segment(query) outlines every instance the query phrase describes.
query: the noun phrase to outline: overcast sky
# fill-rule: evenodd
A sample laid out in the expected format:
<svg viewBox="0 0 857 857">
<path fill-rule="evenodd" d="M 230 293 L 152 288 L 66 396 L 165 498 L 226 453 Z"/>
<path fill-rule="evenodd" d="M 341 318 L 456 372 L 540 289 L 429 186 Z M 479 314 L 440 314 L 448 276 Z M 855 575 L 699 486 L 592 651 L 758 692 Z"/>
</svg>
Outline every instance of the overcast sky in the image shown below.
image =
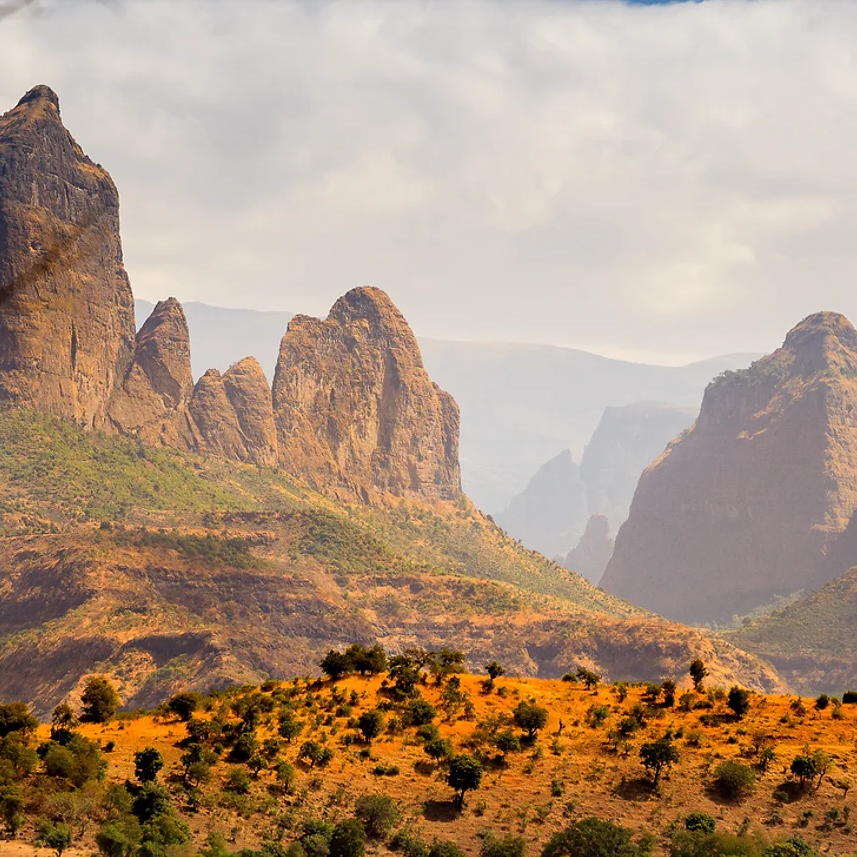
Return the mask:
<svg viewBox="0 0 857 857">
<path fill-rule="evenodd" d="M 440 337 L 545 342 L 579 347 L 613 356 L 676 362 L 732 351 L 762 351 L 777 346 L 787 329 L 811 311 L 833 309 L 857 317 L 857 2 L 830 0 L 714 0 L 666 5 L 630 5 L 610 0 L 294 0 L 39 0 L 0 23 L 0 106 L 10 109 L 30 86 L 45 82 L 59 93 L 64 121 L 89 155 L 110 170 L 120 190 L 126 262 L 136 295 L 152 300 L 168 295 L 215 304 L 324 314 L 338 294 L 366 282 L 386 289 L 420 334 Z"/>
</svg>

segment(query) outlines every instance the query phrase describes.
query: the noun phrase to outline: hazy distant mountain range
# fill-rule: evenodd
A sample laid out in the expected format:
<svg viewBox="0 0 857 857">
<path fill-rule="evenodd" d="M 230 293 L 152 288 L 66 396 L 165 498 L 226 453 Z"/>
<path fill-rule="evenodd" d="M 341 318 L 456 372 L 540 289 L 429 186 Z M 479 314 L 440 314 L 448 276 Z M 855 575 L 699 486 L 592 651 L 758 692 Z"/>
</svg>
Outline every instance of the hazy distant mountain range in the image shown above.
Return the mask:
<svg viewBox="0 0 857 857">
<path fill-rule="evenodd" d="M 681 407 L 699 407 L 706 384 L 721 371 L 744 367 L 759 355 L 734 353 L 679 367 L 666 367 L 612 359 L 574 349 L 543 345 L 449 341 L 418 338 L 429 376 L 454 396 L 461 410 L 461 464 L 464 491 L 485 511 L 503 510 L 545 462 L 569 447 L 578 457 L 592 436 L 606 408 L 645 400 L 664 402 Z M 280 341 L 292 313 L 215 307 L 190 301 L 183 305 L 191 333 L 193 370 L 195 378 L 211 367 L 223 371 L 250 353 L 258 359 L 269 379 L 273 376 Z M 145 300 L 136 300 L 138 325 L 150 314 L 154 306 Z"/>
</svg>

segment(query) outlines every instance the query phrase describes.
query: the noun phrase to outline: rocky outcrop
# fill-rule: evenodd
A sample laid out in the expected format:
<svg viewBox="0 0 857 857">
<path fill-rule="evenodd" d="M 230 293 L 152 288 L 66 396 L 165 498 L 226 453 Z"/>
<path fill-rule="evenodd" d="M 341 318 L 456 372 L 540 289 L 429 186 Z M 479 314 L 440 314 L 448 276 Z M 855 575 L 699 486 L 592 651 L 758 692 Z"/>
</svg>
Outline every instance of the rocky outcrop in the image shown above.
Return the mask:
<svg viewBox="0 0 857 857">
<path fill-rule="evenodd" d="M 614 541 L 610 536 L 610 524 L 607 517 L 599 513 L 590 517 L 584 533 L 576 547 L 569 552 L 562 563 L 565 567 L 580 574 L 594 584 L 598 584 L 611 558 L 614 547 Z"/>
<path fill-rule="evenodd" d="M 669 443 L 692 425 L 698 413 L 697 408 L 684 408 L 657 402 L 638 402 L 624 406 L 606 408 L 597 428 L 585 449 L 580 466 L 580 475 L 586 485 L 589 514 L 605 514 L 612 530 L 617 531 L 627 518 L 637 484 L 642 473 L 664 450 Z"/>
<path fill-rule="evenodd" d="M 723 373 L 708 386 L 697 423 L 643 474 L 601 585 L 609 591 L 672 618 L 694 622 L 727 619 L 799 590 L 816 588 L 837 573 L 824 559 L 857 508 L 857 333 L 844 316 L 827 312 L 809 316 L 789 333 L 781 348 L 742 371 Z"/>
<path fill-rule="evenodd" d="M 156 443 L 167 439 L 168 427 L 188 398 L 193 388 L 188 327 L 181 304 L 174 297 L 157 304 L 152 313 L 137 333 L 132 360 L 110 404 L 109 414 L 112 426 L 121 432 L 136 435 L 146 442 Z"/>
<path fill-rule="evenodd" d="M 119 199 L 110 175 L 86 156 L 61 123 L 58 97 L 47 86 L 37 86 L 26 94 L 14 109 L 0 117 L 0 399 L 72 419 L 94 428 L 104 424 L 110 396 L 130 361 L 134 340 L 134 306 L 129 282 L 123 266 L 119 227 Z"/>
<path fill-rule="evenodd" d="M 515 496 L 507 508 L 494 516 L 497 523 L 525 546 L 549 557 L 564 556 L 582 535 L 587 517 L 586 486 L 580 477 L 580 471 L 569 450 L 565 450 L 541 467 L 532 478 L 524 491 Z"/>
<path fill-rule="evenodd" d="M 189 399 L 167 430 L 168 444 L 206 456 L 217 455 L 243 462 L 273 466 L 277 461 L 277 448 L 270 389 L 259 365 L 253 358 L 247 358 L 230 368 L 223 376 L 215 369 L 208 370 L 197 382 Z"/>
<path fill-rule="evenodd" d="M 383 291 L 368 286 L 351 290 L 336 302 L 325 320 L 299 315 L 292 319 L 282 340 L 273 386 L 273 402 L 281 465 L 318 488 L 371 499 L 388 495 L 425 499 L 453 499 L 460 496 L 460 473 L 458 457 L 459 413 L 453 398 L 428 379 L 415 338 L 406 321 Z"/>
</svg>

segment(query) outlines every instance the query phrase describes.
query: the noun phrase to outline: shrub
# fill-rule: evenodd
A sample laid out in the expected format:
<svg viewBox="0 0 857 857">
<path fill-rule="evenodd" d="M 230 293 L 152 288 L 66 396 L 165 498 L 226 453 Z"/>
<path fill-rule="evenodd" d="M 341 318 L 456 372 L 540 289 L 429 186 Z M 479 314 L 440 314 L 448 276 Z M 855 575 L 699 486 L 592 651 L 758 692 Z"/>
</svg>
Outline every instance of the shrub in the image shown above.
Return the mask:
<svg viewBox="0 0 857 857">
<path fill-rule="evenodd" d="M 520 739 L 512 731 L 507 729 L 497 733 L 492 737 L 492 742 L 499 752 L 504 760 L 509 752 L 520 752 L 522 748 Z"/>
<path fill-rule="evenodd" d="M 688 814 L 685 818 L 684 823 L 685 829 L 691 832 L 697 832 L 707 834 L 715 833 L 716 824 L 715 819 L 706 813 L 698 811 L 695 811 Z"/>
<path fill-rule="evenodd" d="M 360 822 L 355 819 L 346 819 L 337 823 L 333 830 L 330 840 L 329 851 L 330 857 L 360 857 L 364 854 L 367 836 Z"/>
<path fill-rule="evenodd" d="M 436 709 L 426 700 L 422 698 L 411 700 L 405 712 L 405 719 L 409 726 L 423 726 L 432 722 L 437 714 Z"/>
<path fill-rule="evenodd" d="M 727 705 L 738 719 L 743 718 L 749 710 L 750 706 L 750 693 L 746 689 L 736 686 L 732 686 L 729 691 L 727 701 Z"/>
<path fill-rule="evenodd" d="M 400 819 L 400 811 L 395 801 L 387 795 L 376 794 L 360 796 L 357 801 L 355 807 L 355 817 L 361 822 L 366 833 L 370 838 L 378 840 L 385 838 Z"/>
<path fill-rule="evenodd" d="M 717 792 L 724 798 L 737 801 L 742 799 L 752 791 L 755 781 L 755 774 L 750 767 L 734 761 L 727 761 L 718 766 L 715 772 L 714 781 L 714 786 Z"/>
<path fill-rule="evenodd" d="M 181 692 L 170 698 L 166 705 L 167 709 L 181 720 L 187 722 L 198 708 L 201 702 L 201 698 L 200 694 L 193 692 Z"/>
<path fill-rule="evenodd" d="M 585 720 L 587 724 L 592 728 L 597 728 L 603 725 L 609 716 L 610 710 L 607 706 L 601 705 L 593 705 L 588 708 L 586 713 Z"/>
<path fill-rule="evenodd" d="M 247 771 L 240 768 L 235 768 L 230 771 L 223 788 L 229 792 L 243 795 L 249 793 L 251 786 L 251 778 Z"/>
<path fill-rule="evenodd" d="M 841 702 L 844 704 L 857 704 L 857 691 L 850 690 L 843 693 Z"/>
<path fill-rule="evenodd" d="M 480 851 L 480 857 L 524 857 L 526 844 L 523 838 L 509 835 L 500 837 L 492 835 L 488 835 L 483 839 Z"/>
<path fill-rule="evenodd" d="M 542 850 L 542 857 L 609 857 L 646 857 L 648 850 L 632 842 L 632 831 L 602 819 L 589 817 L 571 823 L 565 830 L 554 834 Z"/>
<path fill-rule="evenodd" d="M 244 732 L 238 738 L 231 750 L 230 755 L 230 760 L 241 763 L 246 763 L 257 753 L 259 744 L 255 735 L 251 732 Z"/>
<path fill-rule="evenodd" d="M 40 819 L 37 823 L 36 829 L 37 837 L 37 842 L 45 847 L 54 849 L 57 857 L 62 857 L 63 852 L 70 846 L 72 839 L 72 831 L 69 825 L 62 822 L 54 822 L 48 819 Z"/>
<path fill-rule="evenodd" d="M 114 716 L 118 708 L 120 701 L 118 694 L 112 684 L 105 678 L 101 676 L 95 676 L 88 681 L 81 697 L 83 712 L 81 719 L 89 722 L 100 723 L 106 722 Z"/>
<path fill-rule="evenodd" d="M 830 699 L 827 694 L 821 693 L 817 698 L 815 702 L 815 706 L 817 710 L 824 710 L 828 708 L 830 704 Z"/>
<path fill-rule="evenodd" d="M 448 739 L 436 738 L 424 744 L 424 750 L 428 756 L 437 762 L 440 762 L 449 758 L 453 755 L 453 748 Z"/>
<path fill-rule="evenodd" d="M 27 705 L 22 702 L 14 702 L 6 704 L 0 704 L 0 739 L 13 733 L 18 732 L 28 735 L 35 732 L 39 724 L 37 719 L 32 716 Z"/>
<path fill-rule="evenodd" d="M 140 824 L 134 816 L 125 815 L 107 820 L 96 834 L 95 841 L 100 853 L 106 857 L 127 857 L 127 855 L 135 854 L 140 843 L 142 834 Z"/>
<path fill-rule="evenodd" d="M 454 843 L 447 840 L 435 840 L 428 852 L 426 857 L 465 857 L 464 852 Z"/>
</svg>

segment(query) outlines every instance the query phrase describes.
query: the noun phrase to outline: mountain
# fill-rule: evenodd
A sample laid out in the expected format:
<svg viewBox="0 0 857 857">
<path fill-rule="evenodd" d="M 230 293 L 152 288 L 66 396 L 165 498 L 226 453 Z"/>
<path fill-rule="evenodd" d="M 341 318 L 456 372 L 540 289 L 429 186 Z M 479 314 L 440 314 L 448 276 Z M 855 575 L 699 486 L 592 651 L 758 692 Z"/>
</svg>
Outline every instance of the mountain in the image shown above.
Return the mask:
<svg viewBox="0 0 857 857">
<path fill-rule="evenodd" d="M 326 320 L 294 317 L 282 339 L 272 391 L 257 361 L 245 358 L 223 372 L 213 368 L 193 383 L 189 328 L 179 301 L 160 301 L 135 336 L 128 324 L 131 297 L 126 277 L 120 276 L 115 189 L 101 168 L 56 185 L 68 165 L 86 172 L 88 162 L 62 127 L 55 94 L 39 88 L 0 121 L 0 176 L 8 176 L 23 154 L 37 202 L 18 204 L 14 181 L 1 201 L 6 233 L 2 270 L 24 277 L 3 282 L 0 318 L 10 334 L 0 375 L 7 397 L 0 409 L 0 698 L 30 700 L 43 716 L 60 700 L 73 698 L 94 670 L 116 681 L 128 706 L 152 705 L 178 687 L 207 688 L 310 673 L 330 646 L 381 641 L 393 652 L 417 646 L 461 648 L 476 667 L 498 657 L 517 673 L 557 676 L 578 664 L 618 678 L 646 680 L 680 675 L 691 658 L 702 657 L 719 680 L 764 690 L 785 688 L 777 675 L 757 659 L 703 632 L 665 621 L 610 595 L 516 543 L 476 510 L 458 486 L 456 403 L 427 376 L 414 335 L 385 293 L 371 288 L 352 289 L 335 304 Z M 59 245 L 47 266 L 37 261 L 25 277 L 19 252 L 42 237 L 45 222 L 60 231 L 79 225 L 82 244 Z M 92 236 L 79 213 L 106 210 Z M 44 381 L 46 396 L 33 396 Z"/>
<path fill-rule="evenodd" d="M 826 559 L 857 507 L 857 429 L 853 416 L 857 402 L 857 334 L 847 318 L 825 311 L 808 317 L 789 332 L 782 347 L 744 370 L 724 373 L 707 387 L 698 421 L 687 434 L 675 442 L 641 477 L 627 521 L 618 534 L 614 555 L 603 577 L 602 587 L 672 618 L 692 622 L 722 621 L 803 589 L 814 589 L 849 567 L 833 568 Z"/>
<path fill-rule="evenodd" d="M 570 451 L 566 450 L 542 466 L 532 478 L 524 491 L 514 497 L 507 509 L 494 515 L 497 524 L 527 547 L 551 557 L 566 553 L 570 545 L 574 545 L 583 533 L 587 512 L 586 487 L 580 476 L 580 469 L 574 462 Z"/>
<path fill-rule="evenodd" d="M 562 562 L 563 566 L 580 574 L 596 586 L 599 582 L 613 553 L 614 541 L 610 536 L 610 523 L 606 516 L 599 514 L 590 516 L 586 528 L 576 547 L 569 552 Z"/>
<path fill-rule="evenodd" d="M 719 372 L 743 366 L 760 355 L 727 355 L 679 367 L 666 367 L 615 360 L 569 348 L 536 345 L 448 341 L 418 337 L 423 362 L 431 378 L 454 397 L 461 411 L 460 453 L 463 490 L 484 510 L 505 509 L 544 463 L 569 447 L 579 454 L 591 438 L 608 406 L 625 406 L 644 399 L 676 403 L 677 407 L 698 408 L 706 384 Z M 222 371 L 247 354 L 255 355 L 269 378 L 273 378 L 279 343 L 292 314 L 215 307 L 193 301 L 183 304 L 193 344 L 194 377 L 210 366 Z M 137 299 L 137 317 L 139 323 L 151 313 L 154 304 Z"/>
<path fill-rule="evenodd" d="M 586 447 L 579 467 L 573 463 L 570 451 L 565 451 L 542 467 L 532 479 L 525 490 L 514 497 L 507 509 L 494 516 L 498 523 L 526 546 L 540 551 L 548 556 L 564 555 L 577 544 L 592 517 L 605 515 L 610 531 L 615 532 L 626 519 L 637 483 L 642 472 L 680 432 L 687 429 L 696 417 L 696 410 L 658 403 L 638 402 L 626 406 L 606 408 L 592 438 Z M 601 564 L 595 583 L 605 569 Z"/>
<path fill-rule="evenodd" d="M 61 123 L 58 96 L 46 86 L 37 86 L 23 96 L 16 107 L 0 117 L 0 378 L 0 398 L 96 426 L 103 426 L 110 397 L 131 359 L 134 340 L 134 309 L 132 291 L 123 265 L 119 226 L 119 197 L 109 174 L 87 157 Z"/>
</svg>

